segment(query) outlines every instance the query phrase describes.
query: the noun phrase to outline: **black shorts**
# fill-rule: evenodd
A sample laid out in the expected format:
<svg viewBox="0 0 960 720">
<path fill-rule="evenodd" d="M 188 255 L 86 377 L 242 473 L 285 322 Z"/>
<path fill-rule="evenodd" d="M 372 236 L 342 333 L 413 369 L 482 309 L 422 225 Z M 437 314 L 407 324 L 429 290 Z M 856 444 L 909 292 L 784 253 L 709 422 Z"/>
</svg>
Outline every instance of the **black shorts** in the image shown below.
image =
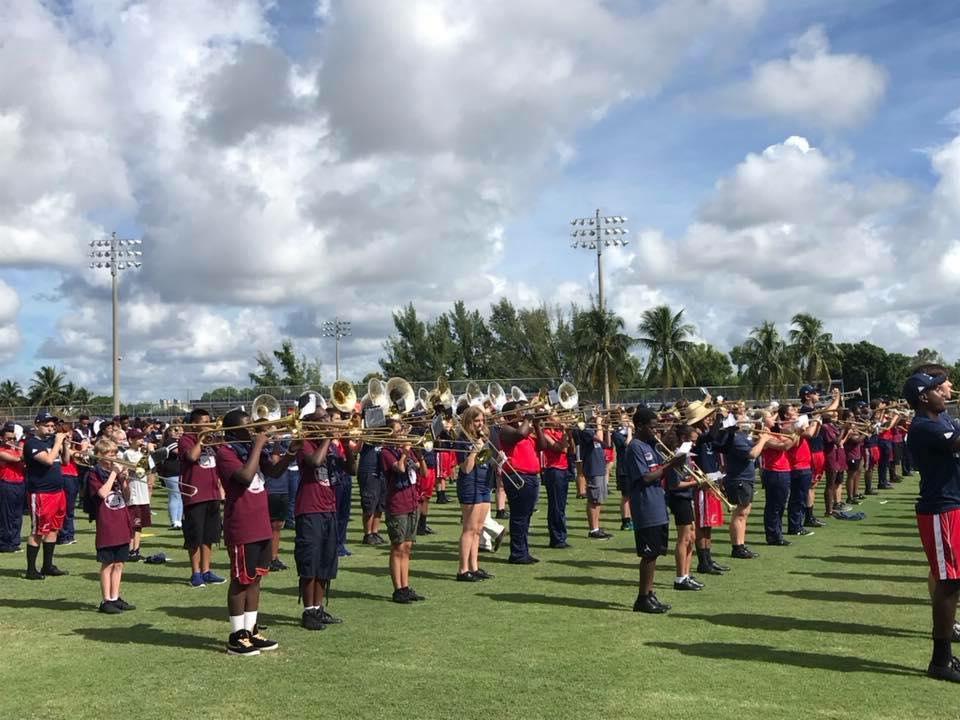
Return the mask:
<svg viewBox="0 0 960 720">
<path fill-rule="evenodd" d="M 616 474 L 616 485 L 618 490 L 621 494 L 628 495 L 630 491 L 630 484 L 627 475 Z"/>
<path fill-rule="evenodd" d="M 182 520 L 182 531 L 184 539 L 184 549 L 194 549 L 204 545 L 214 545 L 220 541 L 222 523 L 220 513 L 220 502 L 215 500 L 185 505 Z"/>
<path fill-rule="evenodd" d="M 228 545 L 228 550 L 231 566 L 230 576 L 242 585 L 249 585 L 253 583 L 261 576 L 268 574 L 272 555 L 271 540 L 267 539 L 250 543 L 234 545 Z"/>
<path fill-rule="evenodd" d="M 753 500 L 755 492 L 754 483 L 737 480 L 733 480 L 724 483 L 724 492 L 729 500 L 739 506 L 746 506 L 751 504 Z"/>
<path fill-rule="evenodd" d="M 637 555 L 642 558 L 649 559 L 653 559 L 667 554 L 669 537 L 669 524 L 664 524 L 645 528 L 635 527 L 634 532 Z"/>
<path fill-rule="evenodd" d="M 693 503 L 693 499 L 671 494 L 667 494 L 667 500 L 668 506 L 675 519 L 675 524 L 678 526 L 692 524 L 695 522 L 695 516 Z"/>
<path fill-rule="evenodd" d="M 337 577 L 338 563 L 337 523 L 335 513 L 314 513 L 299 515 L 295 518 L 296 530 L 294 556 L 299 577 L 304 578 L 333 579 Z"/>
<path fill-rule="evenodd" d="M 383 513 L 385 509 L 386 491 L 386 478 L 381 472 L 361 472 L 358 477 L 361 499 L 361 508 L 363 513 L 369 515 Z"/>
<path fill-rule="evenodd" d="M 129 561 L 129 544 L 125 544 L 110 547 L 98 548 L 96 555 L 97 561 L 103 564 L 121 563 Z"/>
<path fill-rule="evenodd" d="M 286 494 L 268 494 L 268 506 L 271 522 L 284 521 L 288 518 L 289 504 L 289 496 Z"/>
</svg>

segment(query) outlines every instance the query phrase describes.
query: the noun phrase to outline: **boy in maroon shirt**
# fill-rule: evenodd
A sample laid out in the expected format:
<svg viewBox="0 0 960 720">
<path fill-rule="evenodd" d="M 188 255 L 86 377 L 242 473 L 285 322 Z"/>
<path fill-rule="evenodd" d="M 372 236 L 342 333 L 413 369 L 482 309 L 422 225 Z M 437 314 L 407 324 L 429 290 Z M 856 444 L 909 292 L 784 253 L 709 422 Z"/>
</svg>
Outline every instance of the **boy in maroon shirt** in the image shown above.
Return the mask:
<svg viewBox="0 0 960 720">
<path fill-rule="evenodd" d="M 184 538 L 184 548 L 188 550 L 192 571 L 190 583 L 193 588 L 201 588 L 208 584 L 221 584 L 226 581 L 211 571 L 212 545 L 219 542 L 221 528 L 220 503 L 224 496 L 217 469 L 216 455 L 212 447 L 204 447 L 199 442 L 196 426 L 210 423 L 209 412 L 199 408 L 192 411 L 187 425 L 192 425 L 193 432 L 184 432 L 178 442 L 178 456 L 180 460 L 180 481 L 198 489 L 193 496 L 183 495 L 184 511 L 182 521 L 182 530 Z"/>
<path fill-rule="evenodd" d="M 129 556 L 129 544 L 132 534 L 132 524 L 127 505 L 130 489 L 126 470 L 110 462 L 117 457 L 117 444 L 105 436 L 97 442 L 94 449 L 99 461 L 97 465 L 89 470 L 86 479 L 86 491 L 94 500 L 96 528 L 95 543 L 97 551 L 97 560 L 101 563 L 100 578 L 103 599 L 98 609 L 103 614 L 118 614 L 127 610 L 134 610 L 135 606 L 124 601 L 120 595 L 120 586 L 124 564 Z"/>
<path fill-rule="evenodd" d="M 285 471 L 293 456 L 288 454 L 275 463 L 263 451 L 268 441 L 268 435 L 261 431 L 254 435 L 244 427 L 249 423 L 249 417 L 244 410 L 232 410 L 225 415 L 223 422 L 226 443 L 218 446 L 216 452 L 217 471 L 225 491 L 224 523 L 223 530 L 231 563 L 230 584 L 227 597 L 231 628 L 227 646 L 227 654 L 249 656 L 276 649 L 279 644 L 262 636 L 257 627 L 261 577 L 269 573 L 272 533 L 267 494 L 261 469 L 272 477 L 277 477 Z"/>
</svg>

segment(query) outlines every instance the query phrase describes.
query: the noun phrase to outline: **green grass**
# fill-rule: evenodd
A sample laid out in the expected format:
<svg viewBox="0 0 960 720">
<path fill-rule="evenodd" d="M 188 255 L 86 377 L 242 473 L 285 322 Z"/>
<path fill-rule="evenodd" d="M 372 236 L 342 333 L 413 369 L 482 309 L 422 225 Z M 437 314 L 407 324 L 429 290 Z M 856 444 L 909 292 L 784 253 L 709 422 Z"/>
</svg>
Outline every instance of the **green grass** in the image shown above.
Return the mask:
<svg viewBox="0 0 960 720">
<path fill-rule="evenodd" d="M 391 604 L 385 548 L 360 546 L 356 514 L 351 529 L 353 556 L 342 561 L 330 609 L 346 623 L 316 634 L 300 630 L 294 570 L 266 577 L 261 605 L 272 636 L 282 643 L 278 652 L 244 660 L 223 653 L 227 631 L 224 587 L 191 590 L 185 582 L 189 570 L 175 534 L 162 528 L 144 542 L 145 555 L 162 550 L 173 560 L 165 566 L 128 566 L 122 594 L 139 608 L 121 616 L 98 615 L 97 564 L 93 557 L 91 524 L 81 520 L 78 544 L 58 550 L 58 564 L 72 574 L 38 583 L 20 579 L 24 554 L 0 556 L 0 634 L 5 646 L 0 657 L 0 718 L 238 718 L 242 717 L 425 718 L 764 718 L 955 718 L 959 688 L 923 677 L 929 657 L 930 614 L 925 588 L 926 565 L 913 522 L 912 499 L 917 478 L 909 478 L 896 489 L 864 503 L 864 522 L 836 522 L 787 548 L 765 547 L 759 525 L 762 495 L 749 532 L 760 559 L 733 562 L 724 532 L 719 536 L 714 556 L 735 568 L 727 576 L 702 578 L 708 587 L 701 593 L 674 593 L 672 557 L 660 561 L 657 584 L 659 597 L 675 607 L 666 617 L 631 613 L 636 592 L 637 564 L 630 533 L 617 532 L 611 541 L 587 541 L 582 502 L 570 499 L 572 550 L 547 550 L 545 496 L 533 521 L 532 549 L 543 561 L 535 566 L 507 566 L 505 549 L 481 561 L 497 578 L 477 584 L 455 583 L 458 506 L 433 506 L 430 523 L 439 533 L 415 546 L 411 582 L 429 601 L 409 606 Z M 619 524 L 613 500 L 605 511 L 607 529 Z M 285 533 L 283 551 L 289 564 L 293 533 Z M 226 554 L 216 551 L 216 568 L 224 570 Z"/>
</svg>

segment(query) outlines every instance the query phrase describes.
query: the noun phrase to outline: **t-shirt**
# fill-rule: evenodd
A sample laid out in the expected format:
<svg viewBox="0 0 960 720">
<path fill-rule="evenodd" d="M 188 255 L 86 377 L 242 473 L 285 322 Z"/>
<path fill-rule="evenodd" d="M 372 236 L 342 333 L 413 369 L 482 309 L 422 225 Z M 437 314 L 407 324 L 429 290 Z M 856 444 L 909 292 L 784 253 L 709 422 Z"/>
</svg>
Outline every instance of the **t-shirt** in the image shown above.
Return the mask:
<svg viewBox="0 0 960 720">
<path fill-rule="evenodd" d="M 620 428 L 612 433 L 612 441 L 615 449 L 616 467 L 616 477 L 619 479 L 625 478 L 626 474 L 624 464 L 624 455 L 627 445 L 627 437 L 628 433 L 627 428 Z"/>
<path fill-rule="evenodd" d="M 563 430 L 555 428 L 548 428 L 543 430 L 544 435 L 560 445 L 562 449 L 556 450 L 552 450 L 544 446 L 541 451 L 541 463 L 543 468 L 548 468 L 564 470 L 568 469 L 568 460 L 566 451 L 565 434 Z"/>
<path fill-rule="evenodd" d="M 327 469 L 332 482 L 336 484 L 339 482 L 349 482 L 350 478 L 347 463 L 347 454 L 341 441 L 336 439 L 331 441 L 326 455 Z"/>
<path fill-rule="evenodd" d="M 678 488 L 679 484 L 689 479 L 684 472 L 678 468 L 668 472 L 666 476 L 667 492 L 669 496 L 692 500 L 695 486 L 691 486 L 683 488 Z"/>
<path fill-rule="evenodd" d="M 788 451 L 781 450 L 766 446 L 762 449 L 762 465 L 764 470 L 776 472 L 790 472 L 791 466 Z"/>
<path fill-rule="evenodd" d="M 580 436 L 581 459 L 583 464 L 583 472 L 586 477 L 606 477 L 606 462 L 604 450 L 607 446 L 602 440 L 602 435 L 598 435 L 596 429 L 588 427 L 581 431 Z"/>
<path fill-rule="evenodd" d="M 737 431 L 728 435 L 725 442 L 720 449 L 724 456 L 726 468 L 726 473 L 723 481 L 733 481 L 751 483 L 755 482 L 755 459 L 750 456 L 754 444 L 745 432 Z"/>
<path fill-rule="evenodd" d="M 715 452 L 715 446 L 714 439 L 707 433 L 701 433 L 693 449 L 695 463 L 703 472 L 708 474 L 718 472 L 720 470 L 718 458 Z"/>
<path fill-rule="evenodd" d="M 47 465 L 37 460 L 34 456 L 52 449 L 56 440 L 53 434 L 44 439 L 34 436 L 28 439 L 24 447 L 24 454 L 26 469 L 26 491 L 33 493 L 52 493 L 64 490 L 65 486 L 62 471 L 60 454 L 55 458 L 52 465 Z"/>
<path fill-rule="evenodd" d="M 16 484 L 23 484 L 25 476 L 25 468 L 22 460 L 23 452 L 20 447 L 5 447 L 2 448 L 4 452 L 22 458 L 18 461 L 12 462 L 7 462 L 0 459 L 0 481 Z"/>
<path fill-rule="evenodd" d="M 294 512 L 296 516 L 317 513 L 336 512 L 336 497 L 331 482 L 326 462 L 318 466 L 314 466 L 309 459 L 322 444 L 322 441 L 305 440 L 302 447 L 297 456 L 298 464 L 301 468 L 301 477 L 295 501 Z"/>
<path fill-rule="evenodd" d="M 385 505 L 387 514 L 399 515 L 413 512 L 419 506 L 419 490 L 417 486 L 419 467 L 412 452 L 389 446 L 383 446 L 380 453 L 381 469 L 386 478 L 386 486 L 387 492 Z M 394 470 L 394 466 L 406 453 L 405 471 Z"/>
<path fill-rule="evenodd" d="M 219 445 L 216 451 L 216 471 L 225 490 L 225 500 L 223 528 L 225 542 L 229 545 L 240 545 L 270 539 L 272 535 L 268 501 L 263 475 L 258 470 L 249 486 L 233 479 L 234 474 L 243 468 L 245 463 L 231 445 Z"/>
<path fill-rule="evenodd" d="M 121 483 L 115 482 L 112 490 L 105 498 L 101 498 L 98 494 L 112 472 L 99 466 L 90 470 L 86 476 L 87 491 L 94 500 L 96 515 L 95 547 L 99 549 L 127 545 L 133 534 L 132 523 L 123 494 L 119 490 Z"/>
<path fill-rule="evenodd" d="M 180 478 L 181 482 L 196 487 L 197 493 L 191 497 L 182 495 L 184 505 L 190 505 L 203 502 L 220 500 L 219 478 L 217 468 L 217 455 L 212 447 L 204 447 L 197 462 L 191 462 L 188 456 L 191 449 L 198 443 L 195 435 L 184 433 L 178 441 L 178 450 L 181 471 Z"/>
<path fill-rule="evenodd" d="M 501 435 L 500 440 L 501 447 L 509 462 L 509 467 L 521 474 L 534 475 L 540 472 L 539 460 L 535 435 L 531 434 L 514 442 L 507 442 Z"/>
<path fill-rule="evenodd" d="M 379 470 L 380 462 L 379 454 L 380 452 L 380 446 L 368 443 L 364 443 L 361 448 L 359 456 L 358 467 L 358 473 L 363 475 L 368 474 L 375 473 Z"/>
<path fill-rule="evenodd" d="M 960 453 L 953 452 L 952 445 L 957 436 L 957 431 L 952 423 L 942 418 L 933 419 L 923 416 L 917 415 L 912 422 L 907 442 L 914 464 L 920 475 L 920 493 L 916 505 L 916 513 L 934 514 L 960 508 Z"/>
<path fill-rule="evenodd" d="M 660 483 L 645 484 L 643 477 L 658 467 L 663 461 L 656 449 L 635 437 L 626 448 L 624 456 L 626 474 L 630 491 L 631 514 L 635 528 L 643 528 L 669 524 L 669 519 L 664 491 Z"/>
<path fill-rule="evenodd" d="M 809 449 L 811 453 L 820 452 L 824 452 L 824 445 L 823 440 L 820 435 L 820 431 L 818 428 L 818 434 L 808 440 Z M 816 410 L 811 406 L 802 406 L 799 410 L 799 414 L 807 414 L 808 416 Z M 812 421 L 817 416 L 811 416 Z"/>
<path fill-rule="evenodd" d="M 846 454 L 847 461 L 859 461 L 862 456 L 863 439 L 853 440 L 848 439 L 844 444 L 843 448 Z"/>
<path fill-rule="evenodd" d="M 264 481 L 268 495 L 287 495 L 289 492 L 289 464 L 287 469 L 277 477 L 264 476 Z M 262 459 L 269 460 L 272 455 L 284 455 L 287 451 L 289 447 L 287 443 L 274 443 L 265 447 L 262 454 Z"/>
<path fill-rule="evenodd" d="M 489 463 L 485 463 L 475 462 L 473 470 L 469 473 L 464 473 L 461 466 L 460 476 L 457 481 L 465 483 L 472 482 L 476 484 L 485 485 L 489 484 L 488 474 L 490 470 Z M 467 449 L 461 449 L 456 452 L 457 462 L 462 465 L 465 461 L 470 453 Z M 461 435 L 458 442 L 458 446 L 462 448 L 468 448 L 468 443 L 472 443 L 465 435 Z"/>
<path fill-rule="evenodd" d="M 800 470 L 811 469 L 812 463 L 812 456 L 809 443 L 807 437 L 801 437 L 799 443 L 786 452 L 791 470 Z"/>
<path fill-rule="evenodd" d="M 134 506 L 149 505 L 150 499 L 147 477 L 137 477 L 135 471 L 131 469 L 129 474 L 130 478 L 129 483 L 129 505 Z M 124 451 L 120 455 L 121 459 L 131 462 L 136 463 L 142 459 L 143 455 L 141 451 L 130 448 Z"/>
</svg>

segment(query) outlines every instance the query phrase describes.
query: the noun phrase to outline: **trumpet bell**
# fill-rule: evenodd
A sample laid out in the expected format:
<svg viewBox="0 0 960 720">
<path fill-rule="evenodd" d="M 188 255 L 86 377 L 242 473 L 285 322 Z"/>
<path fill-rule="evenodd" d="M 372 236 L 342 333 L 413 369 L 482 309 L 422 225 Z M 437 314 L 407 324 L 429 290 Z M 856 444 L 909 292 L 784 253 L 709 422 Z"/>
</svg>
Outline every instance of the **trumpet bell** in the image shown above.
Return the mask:
<svg viewBox="0 0 960 720">
<path fill-rule="evenodd" d="M 351 413 L 354 411 L 357 399 L 356 392 L 351 382 L 343 380 L 334 381 L 331 391 L 331 403 L 335 409 L 342 413 Z"/>
<path fill-rule="evenodd" d="M 385 387 L 388 400 L 388 405 L 394 405 L 401 414 L 409 412 L 415 408 L 416 398 L 416 394 L 409 382 L 402 378 L 398 377 L 393 377 L 388 380 Z"/>
<path fill-rule="evenodd" d="M 565 381 L 558 387 L 557 392 L 558 400 L 561 407 L 565 410 L 570 410 L 577 407 L 579 403 L 579 397 L 577 388 L 572 383 Z"/>
<path fill-rule="evenodd" d="M 279 420 L 282 416 L 282 410 L 279 402 L 274 396 L 267 394 L 258 395 L 253 401 L 252 406 L 253 411 L 252 416 L 253 421 L 264 420 Z"/>
</svg>

